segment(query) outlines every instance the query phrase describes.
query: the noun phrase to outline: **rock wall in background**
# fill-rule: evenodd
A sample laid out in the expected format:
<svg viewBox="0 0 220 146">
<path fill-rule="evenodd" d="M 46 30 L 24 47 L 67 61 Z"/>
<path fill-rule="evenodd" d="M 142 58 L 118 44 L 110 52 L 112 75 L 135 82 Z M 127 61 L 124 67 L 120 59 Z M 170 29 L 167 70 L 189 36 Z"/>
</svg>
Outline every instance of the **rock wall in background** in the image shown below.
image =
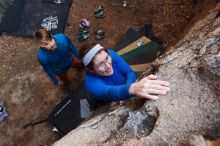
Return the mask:
<svg viewBox="0 0 220 146">
<path fill-rule="evenodd" d="M 68 134 L 58 141 L 54 143 L 54 146 L 96 146 L 100 145 L 105 146 L 117 146 L 121 145 L 128 146 L 162 146 L 171 145 L 176 146 L 186 144 L 188 139 L 191 134 L 199 134 L 212 136 L 215 137 L 220 137 L 220 19 L 219 15 L 220 11 L 220 5 L 218 2 L 215 8 L 208 12 L 201 20 L 194 24 L 187 34 L 174 46 L 168 52 L 152 63 L 152 66 L 143 74 L 146 75 L 155 67 L 160 67 L 157 73 L 160 79 L 169 81 L 171 85 L 171 92 L 167 95 L 162 97 L 156 101 L 146 101 L 142 107 L 135 110 L 131 105 L 123 104 L 112 107 L 108 111 L 98 115 L 89 120 Z"/>
</svg>

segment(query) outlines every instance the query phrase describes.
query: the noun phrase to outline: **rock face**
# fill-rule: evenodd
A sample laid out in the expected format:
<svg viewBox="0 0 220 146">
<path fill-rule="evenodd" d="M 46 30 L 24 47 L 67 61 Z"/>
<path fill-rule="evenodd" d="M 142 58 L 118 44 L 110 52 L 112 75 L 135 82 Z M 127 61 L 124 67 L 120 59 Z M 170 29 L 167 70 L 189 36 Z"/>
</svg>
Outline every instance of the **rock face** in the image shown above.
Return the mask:
<svg viewBox="0 0 220 146">
<path fill-rule="evenodd" d="M 163 55 L 152 64 L 151 69 L 159 65 L 159 69 L 157 73 L 160 79 L 169 81 L 171 85 L 171 92 L 167 95 L 162 97 L 156 101 L 146 101 L 144 105 L 136 111 L 130 105 L 119 105 L 115 106 L 113 111 L 108 111 L 92 118 L 65 136 L 54 144 L 54 146 L 95 146 L 99 145 L 106 146 L 117 146 L 121 145 L 128 146 L 163 146 L 170 145 L 175 146 L 187 144 L 188 137 L 194 133 L 205 134 L 211 136 L 220 136 L 220 29 L 219 4 L 217 4 L 215 8 L 211 11 L 201 20 L 195 24 L 181 41 L 170 49 L 170 51 Z M 150 70 L 145 73 L 146 76 Z"/>
</svg>

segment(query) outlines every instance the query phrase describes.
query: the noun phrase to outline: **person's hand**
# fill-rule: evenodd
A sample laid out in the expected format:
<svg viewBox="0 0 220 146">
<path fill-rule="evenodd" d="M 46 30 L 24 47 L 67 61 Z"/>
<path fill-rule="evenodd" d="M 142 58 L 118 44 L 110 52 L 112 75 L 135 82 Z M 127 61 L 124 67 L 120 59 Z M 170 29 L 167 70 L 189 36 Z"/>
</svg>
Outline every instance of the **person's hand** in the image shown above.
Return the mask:
<svg viewBox="0 0 220 146">
<path fill-rule="evenodd" d="M 130 86 L 129 93 L 137 97 L 142 98 L 157 100 L 160 97 L 157 95 L 164 95 L 168 93 L 169 90 L 170 92 L 169 83 L 165 81 L 157 80 L 157 76 L 153 75 L 150 75 L 146 77 L 137 82 L 134 83 Z"/>
</svg>

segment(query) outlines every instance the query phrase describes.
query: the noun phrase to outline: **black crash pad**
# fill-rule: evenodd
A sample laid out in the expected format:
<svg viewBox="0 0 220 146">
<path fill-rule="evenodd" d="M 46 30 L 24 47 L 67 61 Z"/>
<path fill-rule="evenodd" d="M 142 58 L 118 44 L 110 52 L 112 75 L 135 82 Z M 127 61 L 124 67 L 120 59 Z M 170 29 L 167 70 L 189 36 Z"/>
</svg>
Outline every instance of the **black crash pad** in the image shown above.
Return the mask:
<svg viewBox="0 0 220 146">
<path fill-rule="evenodd" d="M 19 28 L 17 32 L 11 34 L 13 34 L 13 35 L 30 37 L 33 35 L 34 31 L 35 31 L 40 28 L 45 28 L 51 32 L 53 34 L 59 33 L 63 33 L 65 28 L 65 26 L 69 11 L 69 6 L 67 5 L 61 5 L 46 3 L 27 3 L 25 6 L 23 15 L 21 19 L 21 23 Z"/>
<path fill-rule="evenodd" d="M 21 17 L 22 15 L 25 2 L 25 0 L 1 0 L 0 3 L 0 32 L 13 32 L 17 30 L 18 30 L 20 23 Z"/>
</svg>

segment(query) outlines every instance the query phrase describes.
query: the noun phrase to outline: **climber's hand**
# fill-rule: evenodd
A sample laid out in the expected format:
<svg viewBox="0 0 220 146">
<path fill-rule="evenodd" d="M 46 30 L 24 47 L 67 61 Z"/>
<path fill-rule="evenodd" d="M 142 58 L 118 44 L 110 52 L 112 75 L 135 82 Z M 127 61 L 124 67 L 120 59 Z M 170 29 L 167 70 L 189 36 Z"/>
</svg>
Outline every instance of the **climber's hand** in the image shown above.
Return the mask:
<svg viewBox="0 0 220 146">
<path fill-rule="evenodd" d="M 150 75 L 146 77 L 137 82 L 134 83 L 130 86 L 129 93 L 137 97 L 142 98 L 157 100 L 160 97 L 157 95 L 164 95 L 166 94 L 170 91 L 169 84 L 168 82 L 160 80 L 157 80 L 157 76 L 153 75 Z"/>
</svg>

